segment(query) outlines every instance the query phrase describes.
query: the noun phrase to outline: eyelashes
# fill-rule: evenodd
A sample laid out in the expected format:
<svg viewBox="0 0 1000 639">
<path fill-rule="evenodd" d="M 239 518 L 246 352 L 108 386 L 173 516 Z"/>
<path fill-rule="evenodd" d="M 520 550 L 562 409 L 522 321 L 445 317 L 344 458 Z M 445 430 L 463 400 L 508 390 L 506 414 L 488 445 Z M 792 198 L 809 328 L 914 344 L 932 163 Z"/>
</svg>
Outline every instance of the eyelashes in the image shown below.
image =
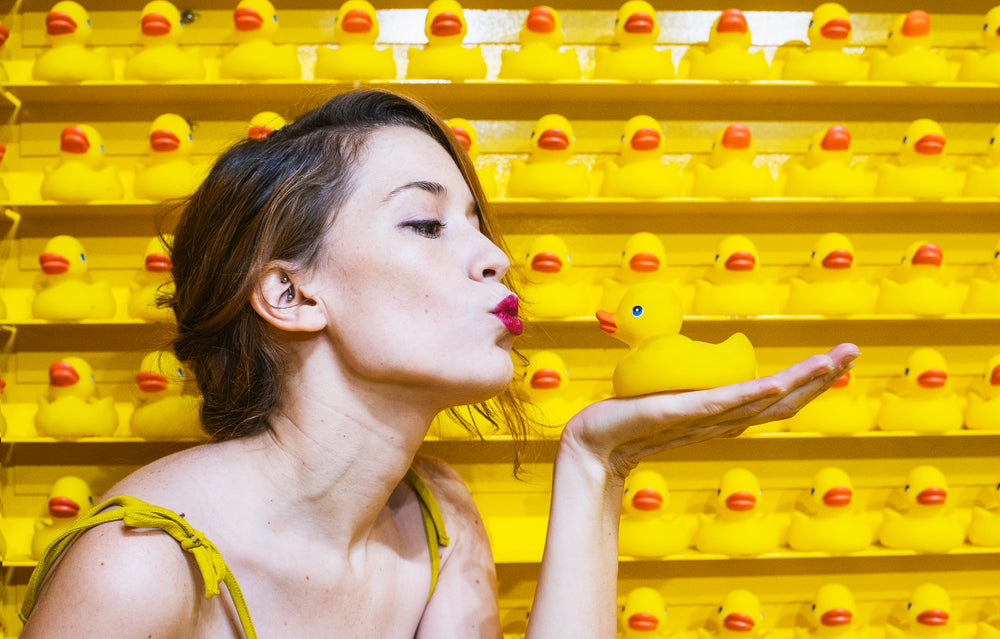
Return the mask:
<svg viewBox="0 0 1000 639">
<path fill-rule="evenodd" d="M 408 222 L 405 226 L 412 229 L 419 235 L 430 238 L 435 238 L 440 236 L 442 231 L 447 225 L 436 220 L 418 220 L 420 221 Z"/>
</svg>

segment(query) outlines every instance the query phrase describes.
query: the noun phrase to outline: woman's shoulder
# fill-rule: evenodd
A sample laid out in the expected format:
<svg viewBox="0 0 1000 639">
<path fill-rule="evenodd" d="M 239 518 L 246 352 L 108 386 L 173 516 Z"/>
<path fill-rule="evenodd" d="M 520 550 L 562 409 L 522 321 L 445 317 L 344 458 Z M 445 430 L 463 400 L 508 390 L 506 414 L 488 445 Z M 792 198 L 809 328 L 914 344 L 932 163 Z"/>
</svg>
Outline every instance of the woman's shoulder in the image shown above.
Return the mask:
<svg viewBox="0 0 1000 639">
<path fill-rule="evenodd" d="M 463 514 L 467 515 L 473 513 L 478 517 L 478 510 L 467 485 L 459 473 L 443 460 L 427 455 L 419 454 L 414 457 L 412 469 L 426 485 L 445 517 L 447 522 L 449 514 Z"/>
</svg>

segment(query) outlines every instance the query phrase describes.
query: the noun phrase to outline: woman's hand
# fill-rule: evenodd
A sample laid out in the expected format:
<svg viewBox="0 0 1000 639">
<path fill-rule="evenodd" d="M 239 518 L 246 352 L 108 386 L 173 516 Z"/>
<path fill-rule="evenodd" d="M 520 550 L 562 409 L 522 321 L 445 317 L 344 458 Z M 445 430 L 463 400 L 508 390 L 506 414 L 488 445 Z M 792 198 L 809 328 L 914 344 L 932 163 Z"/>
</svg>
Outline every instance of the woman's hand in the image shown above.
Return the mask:
<svg viewBox="0 0 1000 639">
<path fill-rule="evenodd" d="M 607 466 L 614 476 L 623 480 L 642 457 L 666 449 L 719 437 L 737 436 L 749 426 L 792 416 L 807 403 L 824 391 L 853 366 L 852 362 L 860 353 L 854 344 L 840 344 L 823 355 L 813 356 L 770 376 L 738 384 L 700 391 L 655 394 L 632 398 L 617 398 L 601 401 L 584 408 L 567 423 L 562 436 L 562 444 Z"/>
</svg>

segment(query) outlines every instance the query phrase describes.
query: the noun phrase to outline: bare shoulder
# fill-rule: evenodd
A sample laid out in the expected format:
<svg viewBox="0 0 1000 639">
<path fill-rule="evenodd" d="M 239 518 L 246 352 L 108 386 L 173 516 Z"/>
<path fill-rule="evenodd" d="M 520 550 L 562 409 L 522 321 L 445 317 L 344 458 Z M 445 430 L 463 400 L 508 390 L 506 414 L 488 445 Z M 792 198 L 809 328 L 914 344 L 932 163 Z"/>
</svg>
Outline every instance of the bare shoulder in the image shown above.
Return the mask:
<svg viewBox="0 0 1000 639">
<path fill-rule="evenodd" d="M 475 522 L 479 523 L 479 512 L 468 487 L 458 472 L 444 461 L 430 456 L 418 454 L 414 459 L 413 468 L 420 477 L 427 485 L 434 497 L 446 520 L 446 524 L 450 526 L 453 520 L 457 517 L 461 519 L 472 518 Z"/>
</svg>

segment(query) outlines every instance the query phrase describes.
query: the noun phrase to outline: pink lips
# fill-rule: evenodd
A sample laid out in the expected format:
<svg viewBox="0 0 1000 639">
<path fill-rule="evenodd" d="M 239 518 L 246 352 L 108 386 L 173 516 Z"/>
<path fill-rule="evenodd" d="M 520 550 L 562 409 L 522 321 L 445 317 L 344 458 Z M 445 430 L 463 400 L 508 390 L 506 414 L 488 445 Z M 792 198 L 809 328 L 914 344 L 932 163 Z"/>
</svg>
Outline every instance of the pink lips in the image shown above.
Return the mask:
<svg viewBox="0 0 1000 639">
<path fill-rule="evenodd" d="M 523 331 L 523 322 L 517 317 L 518 309 L 518 299 L 516 295 L 511 294 L 505 298 L 494 308 L 492 312 L 504 325 L 509 332 L 515 336 L 519 336 Z"/>
</svg>

